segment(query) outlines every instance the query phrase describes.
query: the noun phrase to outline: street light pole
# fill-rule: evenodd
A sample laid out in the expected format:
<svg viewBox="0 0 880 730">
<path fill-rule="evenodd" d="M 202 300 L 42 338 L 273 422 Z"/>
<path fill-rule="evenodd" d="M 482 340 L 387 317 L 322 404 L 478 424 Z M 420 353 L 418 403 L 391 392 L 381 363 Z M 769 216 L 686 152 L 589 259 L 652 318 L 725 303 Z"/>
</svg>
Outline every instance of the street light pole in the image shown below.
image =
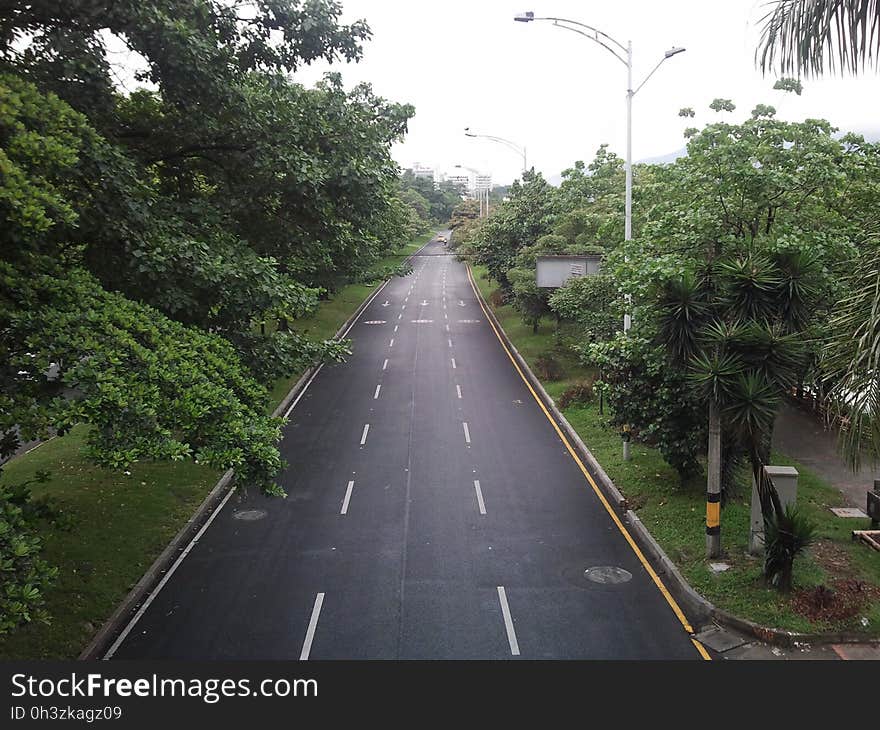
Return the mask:
<svg viewBox="0 0 880 730">
<path fill-rule="evenodd" d="M 529 11 L 516 16 L 514 20 L 518 22 L 551 21 L 553 25 L 580 34 L 604 48 L 627 67 L 627 126 L 625 176 L 625 242 L 632 240 L 632 99 L 665 60 L 685 50 L 684 48 L 673 48 L 667 51 L 654 68 L 637 88 L 633 88 L 632 42 L 628 41 L 626 46 L 597 28 L 569 19 L 550 17 L 535 17 L 534 12 Z M 631 329 L 631 296 L 627 293 L 623 327 L 624 334 Z M 629 428 L 625 425 L 622 448 L 624 461 L 630 459 Z"/>
<path fill-rule="evenodd" d="M 456 163 L 455 168 L 465 169 L 474 174 L 474 190 L 480 205 L 480 218 L 484 218 L 483 207 L 483 193 L 485 193 L 485 217 L 488 217 L 489 213 L 489 189 L 481 190 L 478 187 L 477 182 L 479 176 L 485 176 L 485 174 L 476 169 L 465 166 Z"/>
</svg>

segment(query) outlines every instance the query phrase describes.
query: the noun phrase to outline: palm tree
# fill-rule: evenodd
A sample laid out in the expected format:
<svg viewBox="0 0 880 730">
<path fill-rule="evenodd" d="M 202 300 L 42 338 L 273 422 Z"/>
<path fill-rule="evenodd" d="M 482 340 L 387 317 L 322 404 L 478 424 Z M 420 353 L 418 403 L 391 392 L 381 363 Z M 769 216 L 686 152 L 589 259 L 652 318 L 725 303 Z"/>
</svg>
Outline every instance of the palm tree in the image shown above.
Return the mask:
<svg viewBox="0 0 880 730">
<path fill-rule="evenodd" d="M 839 303 L 837 316 L 831 322 L 832 337 L 821 364 L 831 386 L 828 398 L 832 413 L 845 419 L 847 426 L 841 433 L 841 448 L 851 466 L 858 470 L 863 453 L 867 452 L 875 462 L 880 460 L 880 245 L 880 237 L 875 232 L 870 242 L 875 248 L 847 283 L 850 294 Z M 780 0 L 772 12 L 765 15 L 761 46 L 758 51 L 762 71 L 772 67 L 777 59 L 781 71 L 818 75 L 824 72 L 826 61 L 829 69 L 855 73 L 867 66 L 880 67 L 880 0 Z"/>
<path fill-rule="evenodd" d="M 772 11 L 764 17 L 761 41 L 757 54 L 763 72 L 778 64 L 779 72 L 797 75 L 821 75 L 825 70 L 856 73 L 867 67 L 877 67 L 880 62 L 880 0 L 779 0 Z"/>
<path fill-rule="evenodd" d="M 720 557 L 721 548 L 719 509 L 722 483 L 722 437 L 748 458 L 757 484 L 761 484 L 762 466 L 768 462 L 773 425 L 782 393 L 795 383 L 803 355 L 804 333 L 818 296 L 816 259 L 798 252 L 775 252 L 768 254 L 749 251 L 724 256 L 709 265 L 700 277 L 690 274 L 664 282 L 657 299 L 658 335 L 674 364 L 689 371 L 690 380 L 708 409 L 707 502 L 707 557 Z"/>
<path fill-rule="evenodd" d="M 863 453 L 867 452 L 874 462 L 880 460 L 880 235 L 874 235 L 872 242 L 874 251 L 864 257 L 859 268 L 846 282 L 846 290 L 850 293 L 839 304 L 836 316 L 831 320 L 829 329 L 833 334 L 821 363 L 822 371 L 831 386 L 828 395 L 831 412 L 847 425 L 841 432 L 841 448 L 852 469 L 860 468 Z"/>
</svg>

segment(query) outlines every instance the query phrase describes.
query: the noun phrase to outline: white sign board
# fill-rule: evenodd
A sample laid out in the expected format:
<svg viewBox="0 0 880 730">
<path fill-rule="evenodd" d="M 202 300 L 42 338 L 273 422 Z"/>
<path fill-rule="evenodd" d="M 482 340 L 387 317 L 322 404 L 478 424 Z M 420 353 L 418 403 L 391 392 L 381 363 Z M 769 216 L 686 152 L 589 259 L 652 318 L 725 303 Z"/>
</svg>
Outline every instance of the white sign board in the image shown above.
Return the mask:
<svg viewBox="0 0 880 730">
<path fill-rule="evenodd" d="M 598 273 L 601 262 L 601 255 L 548 255 L 537 257 L 537 287 L 542 288 L 556 288 L 564 285 L 567 280 L 574 277 L 581 277 Z"/>
</svg>

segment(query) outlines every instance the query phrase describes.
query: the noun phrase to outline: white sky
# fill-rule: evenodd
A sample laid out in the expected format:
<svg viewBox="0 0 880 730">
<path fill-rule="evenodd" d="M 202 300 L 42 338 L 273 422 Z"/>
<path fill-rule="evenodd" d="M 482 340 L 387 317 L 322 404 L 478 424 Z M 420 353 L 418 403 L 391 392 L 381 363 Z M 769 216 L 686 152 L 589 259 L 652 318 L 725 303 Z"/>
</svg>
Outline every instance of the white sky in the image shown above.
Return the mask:
<svg viewBox="0 0 880 730">
<path fill-rule="evenodd" d="M 519 174 L 522 158 L 498 143 L 464 137 L 463 129 L 510 139 L 527 148 L 529 164 L 551 178 L 580 159 L 588 161 L 603 142 L 624 157 L 626 67 L 594 42 L 546 22 L 515 23 L 512 16 L 530 9 L 538 16 L 564 17 L 594 26 L 623 43 L 632 40 L 636 86 L 670 46 L 684 46 L 688 50 L 666 62 L 634 99 L 633 150 L 634 160 L 668 154 L 684 146 L 683 130 L 718 118 L 707 108 L 713 97 L 731 98 L 738 107 L 730 119 L 744 119 L 758 102 L 773 104 L 782 119 L 826 118 L 842 129 L 880 137 L 880 74 L 869 71 L 861 78 L 806 79 L 802 96 L 772 90 L 775 77 L 762 78 L 754 63 L 760 20 L 766 12 L 766 0 L 621 0 L 599 3 L 570 0 L 551 0 L 530 6 L 530 0 L 343 0 L 344 21 L 365 17 L 374 33 L 359 64 L 338 64 L 347 87 L 367 80 L 379 95 L 416 106 L 406 140 L 393 149 L 394 158 L 405 168 L 417 161 L 453 174 L 456 163 L 492 173 L 494 183 L 507 183 Z M 323 62 L 301 70 L 293 78 L 309 86 L 331 67 Z M 678 118 L 678 109 L 690 105 L 698 113 L 695 119 Z"/>
</svg>

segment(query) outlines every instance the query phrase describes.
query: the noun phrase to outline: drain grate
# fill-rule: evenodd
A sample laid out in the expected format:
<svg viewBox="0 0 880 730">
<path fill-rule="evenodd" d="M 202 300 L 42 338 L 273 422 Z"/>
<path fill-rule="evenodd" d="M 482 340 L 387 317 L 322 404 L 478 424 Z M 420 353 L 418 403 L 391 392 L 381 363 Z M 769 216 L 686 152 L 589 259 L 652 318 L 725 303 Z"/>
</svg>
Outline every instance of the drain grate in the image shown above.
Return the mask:
<svg viewBox="0 0 880 730">
<path fill-rule="evenodd" d="M 613 566 L 599 566 L 590 568 L 584 571 L 584 577 L 590 581 L 601 584 L 615 584 L 626 583 L 632 579 L 632 574 L 624 569 Z"/>
<path fill-rule="evenodd" d="M 233 513 L 233 517 L 238 520 L 247 521 L 254 521 L 262 519 L 268 514 L 265 510 L 257 509 L 251 509 L 249 510 L 242 510 Z"/>
</svg>

